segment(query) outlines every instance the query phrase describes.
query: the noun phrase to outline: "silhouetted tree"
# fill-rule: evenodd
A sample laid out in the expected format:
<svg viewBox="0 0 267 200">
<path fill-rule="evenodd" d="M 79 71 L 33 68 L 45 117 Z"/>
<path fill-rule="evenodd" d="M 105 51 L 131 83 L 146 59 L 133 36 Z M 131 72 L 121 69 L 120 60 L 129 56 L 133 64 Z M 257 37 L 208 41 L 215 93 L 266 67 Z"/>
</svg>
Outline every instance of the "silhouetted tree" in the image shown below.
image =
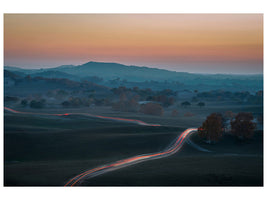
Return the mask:
<svg viewBox="0 0 267 200">
<path fill-rule="evenodd" d="M 203 102 L 199 102 L 197 105 L 200 107 L 204 107 L 205 105 L 205 103 Z"/>
<path fill-rule="evenodd" d="M 9 96 L 5 96 L 4 99 L 5 102 L 15 102 L 19 101 L 19 98 L 17 97 Z"/>
<path fill-rule="evenodd" d="M 256 125 L 253 121 L 252 123 L 253 117 L 254 116 L 250 113 L 246 112 L 242 112 L 238 113 L 233 121 L 231 121 L 231 130 L 232 134 L 236 136 L 240 139 L 248 139 L 253 137 L 254 133 L 254 129 L 256 128 Z"/>
<path fill-rule="evenodd" d="M 206 120 L 203 122 L 202 126 L 198 128 L 198 132 L 199 136 L 203 138 L 209 142 L 209 143 L 211 142 L 218 141 L 219 139 L 222 135 L 222 120 L 221 115 L 220 115 L 216 113 L 212 113 L 212 114 L 208 116 Z"/>
<path fill-rule="evenodd" d="M 33 108 L 43 108 L 45 105 L 45 100 L 43 99 L 40 101 L 32 100 L 30 103 L 30 107 Z"/>
<path fill-rule="evenodd" d="M 182 101 L 181 106 L 186 107 L 190 106 L 192 104 L 190 102 L 186 101 L 184 102 L 183 103 Z"/>
<path fill-rule="evenodd" d="M 27 106 L 28 102 L 26 99 L 23 99 L 21 102 L 22 107 L 23 106 Z"/>
</svg>

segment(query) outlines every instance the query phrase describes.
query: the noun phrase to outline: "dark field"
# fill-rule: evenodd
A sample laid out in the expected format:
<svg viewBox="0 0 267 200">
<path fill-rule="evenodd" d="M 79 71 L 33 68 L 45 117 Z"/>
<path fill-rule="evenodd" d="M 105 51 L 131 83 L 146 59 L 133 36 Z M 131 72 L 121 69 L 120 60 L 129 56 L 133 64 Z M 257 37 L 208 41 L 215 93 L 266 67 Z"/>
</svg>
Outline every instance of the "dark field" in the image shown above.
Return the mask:
<svg viewBox="0 0 267 200">
<path fill-rule="evenodd" d="M 156 152 L 165 149 L 177 135 L 190 126 L 193 127 L 199 124 L 197 117 L 191 121 L 188 117 L 185 122 L 175 119 L 171 120 L 163 127 L 148 127 L 131 124 L 79 116 L 51 117 L 5 113 L 4 130 L 4 148 L 5 152 L 4 181 L 4 186 L 63 186 L 69 179 L 86 170 L 104 164 L 140 154 Z M 239 142 L 230 136 L 225 136 L 217 145 L 210 145 L 203 143 L 196 134 L 191 138 L 193 142 L 214 152 L 210 153 L 200 152 L 188 144 L 184 145 L 181 151 L 169 157 L 137 164 L 98 176 L 83 182 L 82 185 L 99 186 L 202 186 L 263 186 L 263 157 L 262 152 L 263 146 L 262 131 L 257 131 L 253 139 L 248 142 Z M 165 125 L 164 121 L 168 122 L 168 118 L 151 117 L 149 121 Z M 140 119 L 149 122 L 146 115 L 133 116 L 129 115 L 128 118 Z M 126 117 L 124 113 L 119 117 Z M 116 114 L 110 113 L 108 117 Z"/>
</svg>

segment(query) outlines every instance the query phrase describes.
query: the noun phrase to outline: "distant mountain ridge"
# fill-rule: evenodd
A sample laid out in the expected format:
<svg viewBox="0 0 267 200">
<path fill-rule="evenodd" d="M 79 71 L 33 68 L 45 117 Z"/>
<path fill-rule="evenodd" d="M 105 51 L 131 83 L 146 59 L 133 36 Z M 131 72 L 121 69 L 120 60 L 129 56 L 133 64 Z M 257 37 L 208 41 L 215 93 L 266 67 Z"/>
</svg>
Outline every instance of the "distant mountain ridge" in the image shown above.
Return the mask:
<svg viewBox="0 0 267 200">
<path fill-rule="evenodd" d="M 203 91 L 219 89 L 228 90 L 235 90 L 244 91 L 248 89 L 252 91 L 263 89 L 263 74 L 253 75 L 242 75 L 220 74 L 198 74 L 183 72 L 178 72 L 155 68 L 141 67 L 130 65 L 131 66 L 116 63 L 96 62 L 91 61 L 81 65 L 63 65 L 58 67 L 45 69 L 24 69 L 17 67 L 4 66 L 5 70 L 14 72 L 12 73 L 29 75 L 33 77 L 56 78 L 64 78 L 75 81 L 88 80 L 94 80 L 87 77 L 98 77 L 103 80 L 101 84 L 110 87 L 117 87 L 121 85 L 124 85 L 128 87 L 140 86 L 145 87 L 155 87 L 159 88 L 156 83 L 148 85 L 147 83 L 152 81 L 161 83 L 168 82 L 168 85 L 161 85 L 160 88 L 171 88 L 175 90 L 190 89 L 198 88 Z"/>
<path fill-rule="evenodd" d="M 109 79 L 109 80 L 117 78 L 127 79 L 129 81 L 158 80 L 156 81 L 165 80 L 176 80 L 177 78 L 181 78 L 181 76 L 189 77 L 190 76 L 218 76 L 218 75 L 227 77 L 228 76 L 262 76 L 260 75 L 239 75 L 217 74 L 199 74 L 184 72 L 180 72 L 172 71 L 164 69 L 153 68 L 130 65 L 125 65 L 117 63 L 99 62 L 91 61 L 81 65 L 64 65 L 57 67 L 53 68 L 41 69 L 25 69 L 17 67 L 6 66 L 4 67 L 6 70 L 22 72 L 26 74 L 32 74 L 50 71 L 56 72 L 54 71 L 62 72 L 66 74 L 74 75 L 78 77 L 95 76 L 103 77 L 105 79 Z"/>
</svg>

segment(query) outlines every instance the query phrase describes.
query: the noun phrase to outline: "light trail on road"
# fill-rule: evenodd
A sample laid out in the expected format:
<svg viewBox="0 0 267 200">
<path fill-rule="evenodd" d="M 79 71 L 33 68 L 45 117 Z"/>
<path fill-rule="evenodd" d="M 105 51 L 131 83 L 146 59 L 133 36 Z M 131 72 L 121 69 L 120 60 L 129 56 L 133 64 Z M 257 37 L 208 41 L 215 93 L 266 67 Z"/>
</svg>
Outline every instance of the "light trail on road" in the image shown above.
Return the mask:
<svg viewBox="0 0 267 200">
<path fill-rule="evenodd" d="M 97 167 L 86 171 L 76 176 L 68 181 L 65 185 L 66 186 L 73 186 L 77 185 L 83 181 L 83 180 L 87 179 L 112 171 L 125 167 L 142 162 L 154 159 L 157 159 L 169 156 L 175 153 L 180 150 L 184 143 L 187 138 L 193 133 L 198 130 L 195 128 L 190 128 L 188 129 L 187 129 L 181 134 L 176 138 L 174 144 L 173 144 L 163 151 L 158 152 L 149 154 L 144 154 L 125 159 L 117 161 L 113 163 Z"/>
<path fill-rule="evenodd" d="M 34 115 L 54 116 L 61 116 L 78 115 L 87 116 L 89 117 L 103 119 L 112 120 L 121 122 L 134 123 L 139 125 L 148 126 L 161 126 L 158 124 L 151 124 L 144 122 L 140 120 L 132 119 L 121 118 L 115 117 L 110 117 L 98 115 L 95 115 L 87 113 L 63 113 L 57 114 L 45 113 L 27 112 L 18 111 L 7 107 L 4 107 L 4 109 L 13 113 L 21 114 Z"/>
<path fill-rule="evenodd" d="M 188 128 L 175 139 L 169 147 L 162 151 L 154 153 L 138 155 L 136 156 L 120 160 L 113 163 L 108 164 L 97 167 L 86 171 L 70 179 L 64 186 L 74 186 L 80 184 L 83 180 L 87 179 L 112 171 L 142 162 L 154 159 L 157 159 L 169 156 L 175 153 L 180 150 L 186 140 L 193 133 L 197 131 L 197 128 Z M 144 122 L 140 120 L 133 119 L 129 119 L 114 117 L 110 117 L 85 113 L 67 113 L 53 114 L 45 113 L 25 112 L 19 111 L 6 107 L 3 108 L 10 112 L 18 114 L 40 115 L 51 116 L 60 116 L 79 115 L 88 116 L 90 117 L 117 121 L 131 123 L 135 123 L 139 125 L 148 126 L 162 126 L 158 124 L 151 124 Z"/>
</svg>

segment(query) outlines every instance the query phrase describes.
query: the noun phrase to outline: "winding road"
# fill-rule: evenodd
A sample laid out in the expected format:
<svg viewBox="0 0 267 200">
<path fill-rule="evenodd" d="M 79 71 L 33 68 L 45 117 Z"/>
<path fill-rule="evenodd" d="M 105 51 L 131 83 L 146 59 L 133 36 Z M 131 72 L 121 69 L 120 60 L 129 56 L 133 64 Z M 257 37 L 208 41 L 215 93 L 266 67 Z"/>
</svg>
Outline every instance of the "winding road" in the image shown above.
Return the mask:
<svg viewBox="0 0 267 200">
<path fill-rule="evenodd" d="M 139 155 L 125 159 L 117 161 L 116 162 L 100 166 L 86 171 L 70 179 L 64 186 L 72 186 L 79 185 L 83 180 L 87 179 L 112 171 L 142 162 L 154 159 L 157 159 L 169 156 L 178 152 L 186 141 L 190 144 L 196 147 L 197 146 L 188 140 L 191 134 L 197 131 L 197 128 L 188 128 L 174 140 L 170 146 L 164 150 L 159 152 Z M 25 112 L 19 111 L 6 107 L 3 108 L 9 112 L 21 114 L 38 115 L 58 116 L 77 115 L 81 115 L 86 116 L 103 119 L 119 121 L 121 122 L 134 123 L 145 126 L 161 126 L 158 124 L 149 124 L 144 122 L 140 120 L 120 118 L 114 117 L 108 117 L 99 115 L 95 115 L 84 113 L 73 113 L 53 114 L 45 113 Z M 204 149 L 198 149 L 202 151 L 207 151 Z"/>
<path fill-rule="evenodd" d="M 98 115 L 95 115 L 87 113 L 63 113 L 59 114 L 45 113 L 27 112 L 18 111 L 7 107 L 4 107 L 4 109 L 13 113 L 21 114 L 34 115 L 52 116 L 63 116 L 74 115 L 78 115 L 87 116 L 95 118 L 111 120 L 122 122 L 133 123 L 140 125 L 147 126 L 162 126 L 158 124 L 152 124 L 146 123 L 140 120 L 132 119 L 120 118 L 114 117 L 110 117 Z"/>
<path fill-rule="evenodd" d="M 113 163 L 97 167 L 93 169 L 84 172 L 76 176 L 68 181 L 65 185 L 66 186 L 72 186 L 77 185 L 83 181 L 83 180 L 87 179 L 112 171 L 125 167 L 142 162 L 154 159 L 157 159 L 169 156 L 175 153 L 180 150 L 184 143 L 187 137 L 197 130 L 196 128 L 189 128 L 184 131 L 180 136 L 175 139 L 175 143 L 170 146 L 166 150 L 154 153 L 148 154 L 144 154 L 125 159 L 117 161 Z"/>
</svg>

